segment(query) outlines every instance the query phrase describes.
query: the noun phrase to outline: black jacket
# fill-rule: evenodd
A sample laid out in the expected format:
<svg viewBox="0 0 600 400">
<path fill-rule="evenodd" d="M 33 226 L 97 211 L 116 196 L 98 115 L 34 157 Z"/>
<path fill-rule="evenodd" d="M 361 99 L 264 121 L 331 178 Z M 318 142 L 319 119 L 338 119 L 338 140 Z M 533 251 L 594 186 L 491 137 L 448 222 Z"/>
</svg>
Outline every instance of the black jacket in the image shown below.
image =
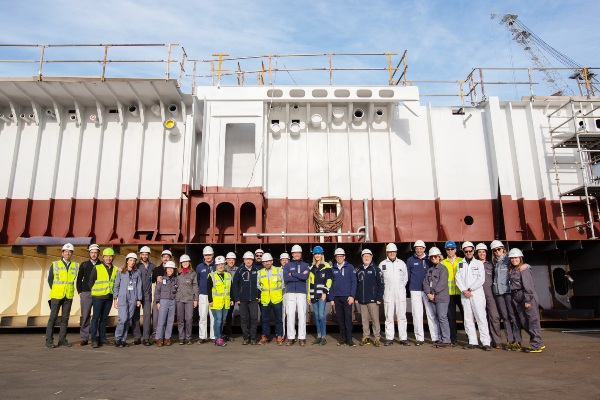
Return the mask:
<svg viewBox="0 0 600 400">
<path fill-rule="evenodd" d="M 89 281 L 92 270 L 94 270 L 95 266 L 91 261 L 92 260 L 88 260 L 80 264 L 80 266 L 76 282 L 76 286 L 78 294 L 80 294 L 83 292 L 91 292 L 91 286 Z M 100 260 L 97 260 L 96 264 L 100 263 Z"/>
<path fill-rule="evenodd" d="M 232 287 L 231 291 L 233 301 L 257 301 L 260 295 L 257 287 L 258 273 L 258 269 L 253 265 L 249 271 L 246 266 L 242 264 L 236 271 L 233 277 Z"/>
<path fill-rule="evenodd" d="M 355 299 L 361 304 L 374 303 L 378 301 L 383 303 L 384 283 L 381 271 L 375 264 L 371 263 L 366 269 L 362 265 L 354 270 L 357 278 L 357 287 Z"/>
</svg>

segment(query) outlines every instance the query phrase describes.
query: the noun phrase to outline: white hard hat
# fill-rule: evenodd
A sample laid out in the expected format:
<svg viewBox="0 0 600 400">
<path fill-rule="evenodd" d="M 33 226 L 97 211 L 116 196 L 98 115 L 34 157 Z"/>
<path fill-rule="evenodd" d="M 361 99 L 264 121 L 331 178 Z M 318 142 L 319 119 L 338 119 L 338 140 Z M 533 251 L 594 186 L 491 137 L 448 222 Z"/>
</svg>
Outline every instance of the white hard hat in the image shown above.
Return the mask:
<svg viewBox="0 0 600 400">
<path fill-rule="evenodd" d="M 345 252 L 343 248 L 336 248 L 334 252 L 334 255 L 345 255 Z"/>
<path fill-rule="evenodd" d="M 67 243 L 62 247 L 62 251 L 63 251 L 67 250 L 74 251 L 74 247 L 71 243 Z"/>
<path fill-rule="evenodd" d="M 365 254 L 369 254 L 372 255 L 372 253 L 370 249 L 365 249 L 361 252 L 361 256 Z"/>
<path fill-rule="evenodd" d="M 476 245 L 475 250 L 486 250 L 486 251 L 488 250 L 487 246 L 483 243 L 480 243 Z"/>
<path fill-rule="evenodd" d="M 163 253 L 162 251 L 161 256 L 164 255 L 168 255 L 172 257 L 172 254 L 170 250 L 163 250 Z"/>
<path fill-rule="evenodd" d="M 425 241 L 419 240 L 417 240 L 414 244 L 413 248 L 414 247 L 423 247 L 425 248 L 426 246 L 424 242 Z"/>
<path fill-rule="evenodd" d="M 255 255 L 259 253 L 262 254 L 264 254 L 264 251 L 260 248 L 259 248 L 255 250 L 254 253 Z"/>
<path fill-rule="evenodd" d="M 441 252 L 439 248 L 435 247 L 431 247 L 428 254 L 429 257 L 434 256 L 441 256 Z"/>
<path fill-rule="evenodd" d="M 263 262 L 268 261 L 273 261 L 273 258 L 271 254 L 269 253 L 264 253 L 264 256 L 263 254 L 262 260 Z"/>
<path fill-rule="evenodd" d="M 165 265 L 165 268 L 176 268 L 176 266 L 174 262 L 172 261 L 167 261 Z"/>
<path fill-rule="evenodd" d="M 139 253 L 146 253 L 150 254 L 151 252 L 150 248 L 147 246 L 143 246 L 139 251 Z"/>
<path fill-rule="evenodd" d="M 217 256 L 215 260 L 215 263 L 216 265 L 221 264 L 225 264 L 226 260 L 225 261 L 225 257 L 221 256 Z"/>
<path fill-rule="evenodd" d="M 397 246 L 393 243 L 388 243 L 386 247 L 386 252 L 396 252 L 397 250 Z"/>
<path fill-rule="evenodd" d="M 180 263 L 181 263 L 186 261 L 191 262 L 191 258 L 187 254 L 183 254 L 180 258 Z"/>
<path fill-rule="evenodd" d="M 288 259 L 289 261 L 290 257 L 288 253 L 282 253 L 280 256 L 280 260 L 283 259 Z"/>
<path fill-rule="evenodd" d="M 508 256 L 509 258 L 522 257 L 523 257 L 523 254 L 521 250 L 517 248 L 512 248 L 509 253 Z"/>
<path fill-rule="evenodd" d="M 203 249 L 203 255 L 209 255 L 214 254 L 214 251 L 212 247 L 210 246 L 205 246 Z"/>
<path fill-rule="evenodd" d="M 469 241 L 467 241 L 462 244 L 461 249 L 463 249 L 463 250 L 468 247 L 473 247 L 473 248 L 475 247 L 473 243 Z"/>
<path fill-rule="evenodd" d="M 132 253 L 127 254 L 126 259 L 126 260 L 130 258 L 134 258 L 135 260 L 139 259 L 137 258 L 137 254 L 132 252 Z"/>
<path fill-rule="evenodd" d="M 302 250 L 301 246 L 297 245 L 293 245 L 291 251 L 292 253 L 296 252 L 300 252 L 301 254 Z"/>
<path fill-rule="evenodd" d="M 96 250 L 100 251 L 100 246 L 96 244 L 91 244 L 88 248 L 88 252 L 92 250 Z"/>
<path fill-rule="evenodd" d="M 236 254 L 232 252 L 228 252 L 226 256 L 226 259 L 236 259 Z"/>
<path fill-rule="evenodd" d="M 502 242 L 498 240 L 495 240 L 491 242 L 490 248 L 493 250 L 496 248 L 500 247 L 504 247 L 503 243 Z"/>
<path fill-rule="evenodd" d="M 243 258 L 244 259 L 254 259 L 254 254 L 252 252 L 248 251 L 244 253 Z"/>
</svg>

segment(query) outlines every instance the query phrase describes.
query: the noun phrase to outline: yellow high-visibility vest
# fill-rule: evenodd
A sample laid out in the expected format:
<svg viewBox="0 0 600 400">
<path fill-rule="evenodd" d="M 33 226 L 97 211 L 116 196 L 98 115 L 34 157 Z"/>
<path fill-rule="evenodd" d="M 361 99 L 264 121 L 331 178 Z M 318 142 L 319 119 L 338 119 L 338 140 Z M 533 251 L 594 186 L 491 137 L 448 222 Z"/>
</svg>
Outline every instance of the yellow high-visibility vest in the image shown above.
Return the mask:
<svg viewBox="0 0 600 400">
<path fill-rule="evenodd" d="M 53 281 L 50 296 L 51 299 L 62 299 L 66 297 L 68 299 L 73 299 L 74 295 L 74 286 L 79 270 L 79 264 L 72 261 L 70 263 L 67 271 L 67 268 L 62 260 L 58 261 L 54 261 L 51 266 L 53 273 Z"/>
<path fill-rule="evenodd" d="M 224 272 L 221 276 L 215 271 L 210 274 L 213 283 L 212 292 L 212 306 L 210 306 L 210 309 L 220 310 L 221 309 L 229 309 L 231 300 L 230 294 L 231 286 L 231 274 Z"/>
<path fill-rule="evenodd" d="M 92 296 L 103 296 L 113 294 L 113 289 L 115 281 L 118 267 L 117 269 L 114 265 L 110 278 L 106 268 L 103 263 L 99 263 L 95 265 L 97 276 L 96 280 L 91 290 Z"/>
<path fill-rule="evenodd" d="M 442 261 L 443 265 L 447 267 L 448 273 L 448 279 L 449 295 L 456 295 L 461 294 L 460 290 L 457 287 L 455 281 L 455 276 L 457 271 L 458 265 L 463 259 L 460 257 L 456 257 L 453 265 L 447 258 Z"/>
<path fill-rule="evenodd" d="M 258 272 L 258 277 L 261 293 L 261 304 L 266 305 L 270 303 L 277 304 L 283 301 L 283 295 L 282 291 L 283 287 L 282 277 L 280 275 L 281 268 L 271 267 L 271 277 L 267 277 L 267 270 L 263 268 Z"/>
</svg>

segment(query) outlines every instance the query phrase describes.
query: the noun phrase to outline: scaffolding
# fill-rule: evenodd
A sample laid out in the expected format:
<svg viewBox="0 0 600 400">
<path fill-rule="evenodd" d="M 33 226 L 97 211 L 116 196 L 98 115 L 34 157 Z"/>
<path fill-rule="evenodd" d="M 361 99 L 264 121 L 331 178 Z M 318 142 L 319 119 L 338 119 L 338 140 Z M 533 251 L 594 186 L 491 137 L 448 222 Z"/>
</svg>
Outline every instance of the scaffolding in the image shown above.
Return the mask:
<svg viewBox="0 0 600 400">
<path fill-rule="evenodd" d="M 594 176 L 593 165 L 600 163 L 600 114 L 597 107 L 598 100 L 582 100 L 570 99 L 555 110 L 547 115 L 551 144 L 555 176 L 557 187 L 564 233 L 564 238 L 568 240 L 568 230 L 575 229 L 581 231 L 588 229 L 590 239 L 597 239 L 594 227 L 595 217 L 600 216 L 600 210 L 598 199 L 600 195 L 600 176 Z M 585 203 L 587 214 L 587 220 L 583 223 L 576 223 L 570 227 L 566 225 L 563 200 L 576 198 Z M 560 165 L 573 165 L 581 172 L 581 180 L 579 185 L 566 191 L 561 191 L 560 180 L 561 170 Z M 556 149 L 575 149 L 576 153 L 573 162 L 558 162 Z M 595 215 L 591 202 L 595 203 Z"/>
</svg>

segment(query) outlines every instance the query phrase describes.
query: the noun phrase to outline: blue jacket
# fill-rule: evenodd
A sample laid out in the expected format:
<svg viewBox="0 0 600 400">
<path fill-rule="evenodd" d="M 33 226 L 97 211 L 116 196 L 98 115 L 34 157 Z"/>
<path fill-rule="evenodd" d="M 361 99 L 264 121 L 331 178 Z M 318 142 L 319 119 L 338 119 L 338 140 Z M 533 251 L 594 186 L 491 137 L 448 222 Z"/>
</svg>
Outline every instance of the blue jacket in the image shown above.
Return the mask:
<svg viewBox="0 0 600 400">
<path fill-rule="evenodd" d="M 124 274 L 120 271 L 117 271 L 114 286 L 113 298 L 118 300 L 121 305 L 128 301 L 131 302 L 142 301 L 142 288 L 143 284 L 141 278 L 140 272 L 136 270 L 132 272 L 128 271 Z M 128 289 L 131 285 L 131 290 Z"/>
<path fill-rule="evenodd" d="M 310 266 L 305 262 L 301 260 L 292 260 L 284 266 L 283 272 L 283 276 L 285 284 L 285 293 L 298 293 L 307 294 L 307 282 L 310 271 Z"/>
<path fill-rule="evenodd" d="M 356 300 L 361 304 L 374 303 L 378 301 L 383 303 L 384 285 L 383 277 L 378 266 L 372 263 L 365 268 L 363 266 L 355 268 L 355 272 L 357 280 Z"/>
<path fill-rule="evenodd" d="M 413 256 L 409 257 L 406 263 L 408 272 L 408 277 L 409 281 L 408 283 L 409 291 L 423 291 L 423 282 L 427 273 L 428 267 L 429 269 L 433 265 L 429 259 L 428 260 L 427 254 L 424 254 L 424 258 L 420 259 L 414 254 Z"/>
<path fill-rule="evenodd" d="M 348 262 L 344 261 L 342 268 L 338 268 L 338 265 L 335 261 L 332 265 L 332 270 L 333 282 L 329 294 L 329 298 L 333 299 L 336 297 L 349 297 L 347 296 L 355 297 L 357 288 L 357 280 L 354 271 L 354 266 Z"/>
<path fill-rule="evenodd" d="M 243 264 L 234 272 L 231 290 L 232 298 L 233 302 L 242 301 L 258 301 L 260 294 L 257 286 L 258 272 L 257 268 L 253 265 L 250 270 Z"/>
<path fill-rule="evenodd" d="M 208 295 L 208 289 L 207 285 L 208 277 L 210 273 L 215 271 L 215 266 L 214 261 L 209 265 L 204 262 L 200 263 L 196 268 L 196 272 L 197 276 L 199 293 L 201 295 Z"/>
</svg>

